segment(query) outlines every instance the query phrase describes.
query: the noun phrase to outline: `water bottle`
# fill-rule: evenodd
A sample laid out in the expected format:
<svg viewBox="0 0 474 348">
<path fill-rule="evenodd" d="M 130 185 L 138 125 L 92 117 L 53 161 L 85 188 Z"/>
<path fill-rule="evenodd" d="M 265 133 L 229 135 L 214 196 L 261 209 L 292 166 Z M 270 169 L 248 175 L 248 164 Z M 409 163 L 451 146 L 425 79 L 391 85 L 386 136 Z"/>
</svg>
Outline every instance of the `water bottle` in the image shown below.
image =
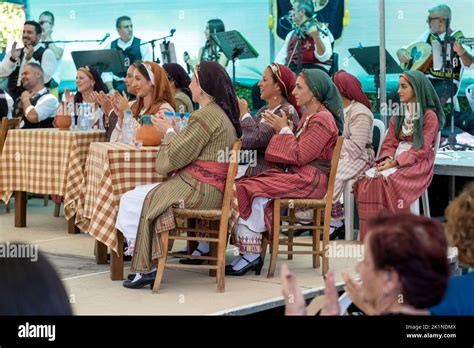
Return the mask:
<svg viewBox="0 0 474 348">
<path fill-rule="evenodd" d="M 127 110 L 125 113 L 122 126 L 122 143 L 127 144 L 131 144 L 133 140 L 133 131 L 132 118 L 132 114 L 131 110 Z"/>
<path fill-rule="evenodd" d="M 75 115 L 74 108 L 74 104 L 73 102 L 69 102 L 67 105 L 67 109 L 69 114 L 71 118 L 71 122 L 70 129 L 71 131 L 75 131 L 76 130 Z"/>
<path fill-rule="evenodd" d="M 85 121 L 85 115 L 84 104 L 82 103 L 80 104 L 79 105 L 79 112 L 78 119 L 79 127 L 80 131 L 86 131 L 87 129 L 87 127 L 84 121 Z"/>
<path fill-rule="evenodd" d="M 104 121 L 104 116 L 102 112 L 101 115 L 99 117 L 99 129 L 101 130 L 105 130 Z"/>
<path fill-rule="evenodd" d="M 83 106 L 83 118 L 84 130 L 86 131 L 90 130 L 90 105 L 86 103 Z"/>
</svg>

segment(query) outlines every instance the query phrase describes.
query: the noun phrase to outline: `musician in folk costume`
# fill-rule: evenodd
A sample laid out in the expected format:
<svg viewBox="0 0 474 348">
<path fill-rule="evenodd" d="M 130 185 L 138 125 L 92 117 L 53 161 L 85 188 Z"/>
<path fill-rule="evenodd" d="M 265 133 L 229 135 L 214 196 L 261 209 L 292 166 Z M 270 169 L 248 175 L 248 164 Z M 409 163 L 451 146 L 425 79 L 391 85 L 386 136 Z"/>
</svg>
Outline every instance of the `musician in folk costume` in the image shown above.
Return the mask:
<svg viewBox="0 0 474 348">
<path fill-rule="evenodd" d="M 465 38 L 461 30 L 454 30 L 450 28 L 452 17 L 451 9 L 446 5 L 442 4 L 434 7 L 428 10 L 429 14 L 427 20 L 430 29 L 425 32 L 413 43 L 408 47 L 402 47 L 397 51 L 397 55 L 401 63 L 409 64 L 412 58 L 410 47 L 415 43 L 427 43 L 431 48 L 436 41 L 442 44 L 446 36 L 447 30 L 449 30 L 448 34 L 456 40 L 453 46 L 454 56 L 451 61 L 453 68 L 453 83 L 454 81 L 453 92 L 454 96 L 457 95 L 462 77 L 463 69 L 472 67 L 474 59 L 472 52 L 469 46 L 461 44 L 459 40 Z M 444 72 L 438 67 L 435 71 L 434 60 L 428 61 L 425 73 L 432 83 L 443 105 L 450 103 L 451 89 L 450 79 L 451 77 L 451 72 Z M 459 112 L 459 106 L 456 96 L 453 101 L 455 109 Z M 448 127 L 443 133 L 443 135 L 449 135 L 449 126 L 450 122 L 446 122 Z"/>
</svg>

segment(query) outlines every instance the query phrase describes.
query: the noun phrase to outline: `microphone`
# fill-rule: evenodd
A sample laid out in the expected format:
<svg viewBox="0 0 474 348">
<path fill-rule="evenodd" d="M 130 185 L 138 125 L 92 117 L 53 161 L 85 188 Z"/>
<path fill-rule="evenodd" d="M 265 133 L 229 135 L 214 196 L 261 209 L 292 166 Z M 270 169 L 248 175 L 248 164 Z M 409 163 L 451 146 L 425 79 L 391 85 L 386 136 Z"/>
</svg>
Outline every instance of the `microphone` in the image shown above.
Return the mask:
<svg viewBox="0 0 474 348">
<path fill-rule="evenodd" d="M 284 20 L 291 21 L 291 15 L 289 14 L 287 14 L 285 15 L 281 17 L 280 16 L 280 20 Z"/>
<path fill-rule="evenodd" d="M 103 44 L 110 36 L 110 33 L 106 33 L 106 34 L 103 39 L 99 42 L 99 45 Z"/>
<path fill-rule="evenodd" d="M 191 73 L 191 69 L 189 64 L 188 62 L 189 58 L 189 54 L 186 50 L 184 53 L 185 58 L 186 57 L 187 57 L 186 61 L 185 61 L 187 69 L 187 73 L 189 74 Z"/>
<path fill-rule="evenodd" d="M 173 36 L 176 31 L 176 29 L 171 29 L 170 32 L 171 36 Z"/>
</svg>

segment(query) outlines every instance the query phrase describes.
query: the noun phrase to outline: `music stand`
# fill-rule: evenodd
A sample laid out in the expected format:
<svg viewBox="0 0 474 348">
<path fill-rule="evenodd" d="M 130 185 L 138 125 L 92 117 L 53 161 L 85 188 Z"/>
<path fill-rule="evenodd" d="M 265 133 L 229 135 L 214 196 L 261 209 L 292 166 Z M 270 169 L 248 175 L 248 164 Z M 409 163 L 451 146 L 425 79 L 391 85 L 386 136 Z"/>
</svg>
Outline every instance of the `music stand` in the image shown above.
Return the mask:
<svg viewBox="0 0 474 348">
<path fill-rule="evenodd" d="M 241 33 L 235 30 L 230 31 L 214 33 L 211 34 L 212 39 L 221 50 L 228 59 L 232 60 L 233 76 L 233 82 L 235 85 L 235 60 L 238 59 L 242 60 L 245 59 L 257 58 L 259 54 L 255 49 L 245 38 Z"/>
<path fill-rule="evenodd" d="M 111 72 L 118 76 L 126 73 L 126 68 L 124 64 L 124 56 L 121 50 L 113 49 L 109 49 L 107 50 L 99 50 L 81 51 L 77 51 L 71 52 L 72 57 L 77 69 L 86 65 L 92 67 L 100 73 L 107 72 Z"/>
<path fill-rule="evenodd" d="M 377 108 L 380 112 L 380 61 L 379 46 L 373 46 L 369 47 L 350 48 L 349 51 L 354 58 L 369 75 L 374 75 L 374 80 L 377 92 Z M 386 51 L 386 68 L 387 74 L 400 74 L 404 71 L 401 68 L 391 55 Z"/>
</svg>

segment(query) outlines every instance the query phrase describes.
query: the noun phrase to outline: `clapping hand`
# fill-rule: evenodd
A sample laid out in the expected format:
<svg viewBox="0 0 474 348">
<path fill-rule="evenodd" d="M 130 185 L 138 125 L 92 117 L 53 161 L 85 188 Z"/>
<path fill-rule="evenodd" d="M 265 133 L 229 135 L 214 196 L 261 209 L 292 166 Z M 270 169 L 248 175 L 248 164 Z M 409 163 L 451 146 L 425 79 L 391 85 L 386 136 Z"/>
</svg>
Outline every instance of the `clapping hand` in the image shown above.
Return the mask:
<svg viewBox="0 0 474 348">
<path fill-rule="evenodd" d="M 288 127 L 290 126 L 286 113 L 283 111 L 281 111 L 282 116 L 280 117 L 275 114 L 272 112 L 267 110 L 263 113 L 263 117 L 265 121 L 265 123 L 269 124 L 275 131 L 277 133 L 279 133 L 284 127 Z"/>
</svg>

